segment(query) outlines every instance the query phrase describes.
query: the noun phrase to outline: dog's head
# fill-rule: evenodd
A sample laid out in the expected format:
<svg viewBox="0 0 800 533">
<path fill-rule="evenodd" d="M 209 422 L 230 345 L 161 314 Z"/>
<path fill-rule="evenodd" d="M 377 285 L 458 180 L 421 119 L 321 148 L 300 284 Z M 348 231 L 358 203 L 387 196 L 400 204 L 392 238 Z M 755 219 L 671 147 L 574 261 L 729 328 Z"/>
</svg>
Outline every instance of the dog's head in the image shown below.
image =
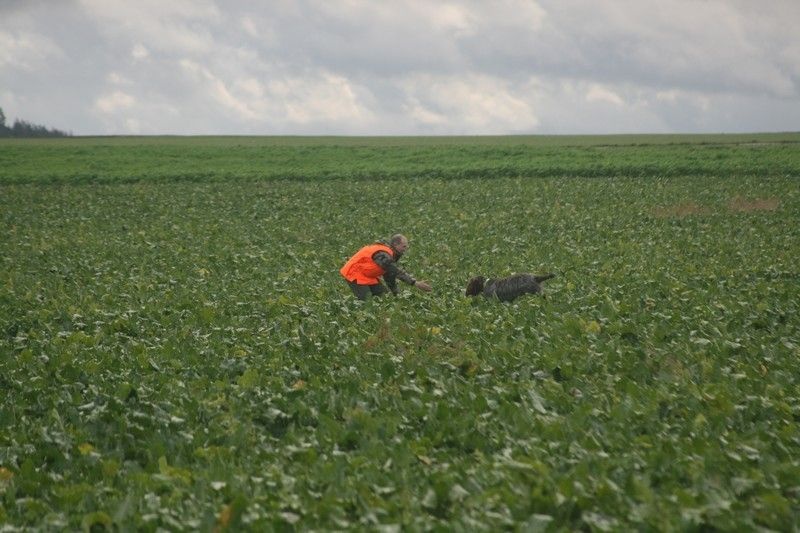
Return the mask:
<svg viewBox="0 0 800 533">
<path fill-rule="evenodd" d="M 483 291 L 484 285 L 486 278 L 482 276 L 477 276 L 470 279 L 466 289 L 466 296 L 474 296 L 479 295 Z"/>
</svg>

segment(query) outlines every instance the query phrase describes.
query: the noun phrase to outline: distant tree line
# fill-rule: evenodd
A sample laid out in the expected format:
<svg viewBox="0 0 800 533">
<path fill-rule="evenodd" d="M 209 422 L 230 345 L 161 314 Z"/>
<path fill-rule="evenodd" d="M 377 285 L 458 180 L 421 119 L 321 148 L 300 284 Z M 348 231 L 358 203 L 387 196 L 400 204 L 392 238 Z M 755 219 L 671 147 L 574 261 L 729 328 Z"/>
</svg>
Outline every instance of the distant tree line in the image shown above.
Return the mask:
<svg viewBox="0 0 800 533">
<path fill-rule="evenodd" d="M 0 137 L 60 137 L 69 136 L 72 134 L 56 129 L 48 128 L 44 126 L 31 123 L 24 120 L 15 119 L 11 127 L 6 125 L 6 117 L 1 107 L 0 110 Z"/>
</svg>

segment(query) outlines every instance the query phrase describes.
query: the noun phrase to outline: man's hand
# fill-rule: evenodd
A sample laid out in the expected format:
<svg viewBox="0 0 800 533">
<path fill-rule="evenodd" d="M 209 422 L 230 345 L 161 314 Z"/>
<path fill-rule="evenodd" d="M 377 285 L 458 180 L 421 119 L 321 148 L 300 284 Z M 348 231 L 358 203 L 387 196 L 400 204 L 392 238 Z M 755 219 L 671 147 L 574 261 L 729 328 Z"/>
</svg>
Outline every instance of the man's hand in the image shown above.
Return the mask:
<svg viewBox="0 0 800 533">
<path fill-rule="evenodd" d="M 413 285 L 417 288 L 426 292 L 431 292 L 432 288 L 429 284 L 423 281 L 416 281 L 415 285 Z"/>
</svg>

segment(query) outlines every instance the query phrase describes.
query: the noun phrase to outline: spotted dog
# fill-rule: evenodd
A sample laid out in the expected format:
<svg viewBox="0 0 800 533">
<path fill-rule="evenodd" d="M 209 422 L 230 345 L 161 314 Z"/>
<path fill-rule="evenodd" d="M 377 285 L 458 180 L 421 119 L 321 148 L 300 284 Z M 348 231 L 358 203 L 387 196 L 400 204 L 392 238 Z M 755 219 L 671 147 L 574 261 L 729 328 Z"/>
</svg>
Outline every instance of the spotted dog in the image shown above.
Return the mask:
<svg viewBox="0 0 800 533">
<path fill-rule="evenodd" d="M 512 301 L 518 297 L 527 294 L 542 294 L 542 288 L 539 283 L 552 278 L 556 275 L 551 273 L 543 275 L 523 274 L 515 274 L 504 278 L 494 279 L 487 279 L 482 276 L 477 276 L 470 279 L 466 291 L 466 296 L 476 296 L 481 294 L 487 298 L 496 298 L 502 301 Z"/>
</svg>

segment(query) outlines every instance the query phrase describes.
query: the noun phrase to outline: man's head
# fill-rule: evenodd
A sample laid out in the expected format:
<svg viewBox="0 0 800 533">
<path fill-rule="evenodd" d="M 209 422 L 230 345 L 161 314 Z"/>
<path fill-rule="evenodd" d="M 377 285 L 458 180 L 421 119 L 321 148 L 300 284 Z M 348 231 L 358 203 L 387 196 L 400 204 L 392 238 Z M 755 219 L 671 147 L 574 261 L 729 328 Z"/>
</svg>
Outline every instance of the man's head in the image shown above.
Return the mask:
<svg viewBox="0 0 800 533">
<path fill-rule="evenodd" d="M 398 252 L 402 254 L 407 250 L 409 245 L 408 240 L 404 235 L 400 234 L 396 234 L 391 237 L 390 241 L 390 245 Z"/>
</svg>

